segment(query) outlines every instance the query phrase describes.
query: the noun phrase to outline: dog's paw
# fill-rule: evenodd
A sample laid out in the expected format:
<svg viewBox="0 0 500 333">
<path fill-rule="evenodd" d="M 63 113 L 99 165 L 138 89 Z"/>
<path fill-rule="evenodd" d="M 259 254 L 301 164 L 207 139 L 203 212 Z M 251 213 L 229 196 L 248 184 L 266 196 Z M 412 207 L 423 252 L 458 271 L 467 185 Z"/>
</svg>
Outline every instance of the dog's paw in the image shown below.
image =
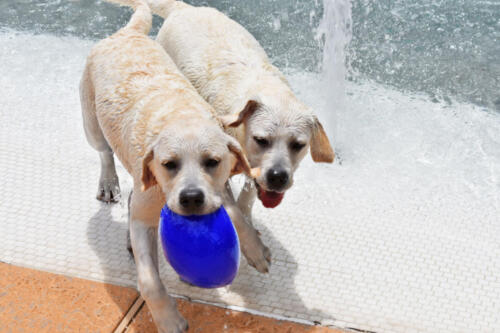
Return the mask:
<svg viewBox="0 0 500 333">
<path fill-rule="evenodd" d="M 250 266 L 254 267 L 258 271 L 262 273 L 268 273 L 271 262 L 271 253 L 268 247 L 263 244 L 260 238 L 257 230 L 253 230 L 255 231 L 248 236 L 241 240 L 241 245 L 242 251 Z"/>
<path fill-rule="evenodd" d="M 100 180 L 96 197 L 97 199 L 106 203 L 114 203 L 119 201 L 121 197 L 118 177 L 111 177 L 113 178 L 103 179 Z"/>
<path fill-rule="evenodd" d="M 171 315 L 166 318 L 157 324 L 158 333 L 182 333 L 187 331 L 188 329 L 188 323 L 176 310 L 175 315 Z"/>
</svg>

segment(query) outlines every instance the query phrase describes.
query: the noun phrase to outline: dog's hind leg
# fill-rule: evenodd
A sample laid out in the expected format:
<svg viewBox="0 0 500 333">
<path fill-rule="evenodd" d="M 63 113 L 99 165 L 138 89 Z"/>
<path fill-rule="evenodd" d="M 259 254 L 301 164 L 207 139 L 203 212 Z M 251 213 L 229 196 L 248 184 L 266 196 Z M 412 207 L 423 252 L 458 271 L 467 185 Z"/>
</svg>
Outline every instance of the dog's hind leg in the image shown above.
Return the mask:
<svg viewBox="0 0 500 333">
<path fill-rule="evenodd" d="M 112 150 L 104 136 L 96 115 L 95 95 L 92 83 L 86 67 L 80 84 L 80 96 L 83 120 L 87 140 L 91 146 L 99 152 L 101 164 L 101 171 L 96 199 L 107 203 L 119 201 L 120 195 L 119 181 L 116 172 L 113 154 Z"/>
</svg>

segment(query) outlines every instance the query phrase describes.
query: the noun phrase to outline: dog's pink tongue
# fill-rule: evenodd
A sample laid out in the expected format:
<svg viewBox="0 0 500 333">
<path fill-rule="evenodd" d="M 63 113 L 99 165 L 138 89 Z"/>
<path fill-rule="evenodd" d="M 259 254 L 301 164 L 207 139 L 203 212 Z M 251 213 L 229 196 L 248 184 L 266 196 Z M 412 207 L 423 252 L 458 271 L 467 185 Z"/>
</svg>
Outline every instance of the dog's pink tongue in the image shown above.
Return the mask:
<svg viewBox="0 0 500 333">
<path fill-rule="evenodd" d="M 265 191 L 261 189 L 259 189 L 259 194 L 258 196 L 260 200 L 261 200 L 265 208 L 274 208 L 280 204 L 284 196 L 284 193 L 281 193 L 269 191 Z"/>
</svg>

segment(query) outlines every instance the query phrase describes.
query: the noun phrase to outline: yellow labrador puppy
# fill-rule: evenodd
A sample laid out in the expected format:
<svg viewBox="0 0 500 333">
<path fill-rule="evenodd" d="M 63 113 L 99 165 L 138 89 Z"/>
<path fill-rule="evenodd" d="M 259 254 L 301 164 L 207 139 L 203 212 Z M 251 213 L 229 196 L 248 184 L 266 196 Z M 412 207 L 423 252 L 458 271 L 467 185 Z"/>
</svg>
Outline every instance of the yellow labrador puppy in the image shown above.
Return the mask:
<svg viewBox="0 0 500 333">
<path fill-rule="evenodd" d="M 334 159 L 334 153 L 321 124 L 310 108 L 296 98 L 283 75 L 270 62 L 265 52 L 253 36 L 240 25 L 215 9 L 204 7 L 194 7 L 179 1 L 169 0 L 147 0 L 154 13 L 166 19 L 156 39 L 167 51 L 183 74 L 189 79 L 204 99 L 212 105 L 230 133 L 239 140 L 252 167 L 259 167 L 261 171 L 256 180 L 248 179 L 238 199 L 238 204 L 247 219 L 251 224 L 251 209 L 257 195 L 265 207 L 276 207 L 281 201 L 286 190 L 292 186 L 294 173 L 309 148 L 314 161 L 331 163 Z"/>
<path fill-rule="evenodd" d="M 165 203 L 176 213 L 184 215 L 210 213 L 224 204 L 240 236 L 243 253 L 251 260 L 261 258 L 263 246 L 255 230 L 245 222 L 231 195 L 226 190 L 226 183 L 231 174 L 242 170 L 250 175 L 250 168 L 238 142 L 224 131 L 213 115 L 214 110 L 196 91 L 186 78 L 181 74 L 161 46 L 148 37 L 152 18 L 150 10 L 144 0 L 129 1 L 136 10 L 126 27 L 94 46 L 88 58 L 81 82 L 80 91 L 85 132 L 89 142 L 101 155 L 101 173 L 98 198 L 105 201 L 116 200 L 119 189 L 113 157 L 114 152 L 134 179 L 134 187 L 129 204 L 130 212 L 129 223 L 131 243 L 138 273 L 138 287 L 150 310 L 160 333 L 183 332 L 187 327 L 187 323 L 177 311 L 174 300 L 169 296 L 159 277 L 157 251 L 157 228 L 160 212 Z"/>
</svg>

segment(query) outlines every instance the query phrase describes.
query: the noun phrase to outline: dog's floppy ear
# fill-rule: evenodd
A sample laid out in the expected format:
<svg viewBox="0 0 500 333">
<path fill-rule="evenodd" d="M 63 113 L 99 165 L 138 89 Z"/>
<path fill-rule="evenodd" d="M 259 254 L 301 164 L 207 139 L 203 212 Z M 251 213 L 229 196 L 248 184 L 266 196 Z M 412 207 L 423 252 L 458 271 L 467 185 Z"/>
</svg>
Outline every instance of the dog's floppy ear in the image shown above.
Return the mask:
<svg viewBox="0 0 500 333">
<path fill-rule="evenodd" d="M 236 162 L 231 171 L 231 176 L 242 173 L 243 172 L 250 177 L 255 178 L 258 173 L 258 169 L 251 169 L 250 165 L 246 157 L 243 152 L 239 143 L 232 137 L 228 136 L 228 148 L 231 153 L 233 153 L 236 158 Z"/>
<path fill-rule="evenodd" d="M 155 177 L 151 171 L 149 164 L 153 159 L 154 157 L 154 153 L 152 148 L 145 156 L 143 159 L 142 164 L 142 173 L 141 177 L 142 185 L 141 189 L 143 192 L 147 190 L 151 187 L 157 184 L 157 182 Z"/>
<path fill-rule="evenodd" d="M 333 163 L 335 155 L 328 138 L 325 132 L 323 127 L 315 115 L 313 118 L 312 135 L 310 145 L 310 151 L 313 161 L 320 162 Z"/>
<path fill-rule="evenodd" d="M 225 128 L 232 127 L 237 127 L 252 115 L 257 108 L 260 103 L 255 99 L 249 99 L 244 108 L 240 111 L 229 115 L 223 116 L 220 118 Z"/>
</svg>

